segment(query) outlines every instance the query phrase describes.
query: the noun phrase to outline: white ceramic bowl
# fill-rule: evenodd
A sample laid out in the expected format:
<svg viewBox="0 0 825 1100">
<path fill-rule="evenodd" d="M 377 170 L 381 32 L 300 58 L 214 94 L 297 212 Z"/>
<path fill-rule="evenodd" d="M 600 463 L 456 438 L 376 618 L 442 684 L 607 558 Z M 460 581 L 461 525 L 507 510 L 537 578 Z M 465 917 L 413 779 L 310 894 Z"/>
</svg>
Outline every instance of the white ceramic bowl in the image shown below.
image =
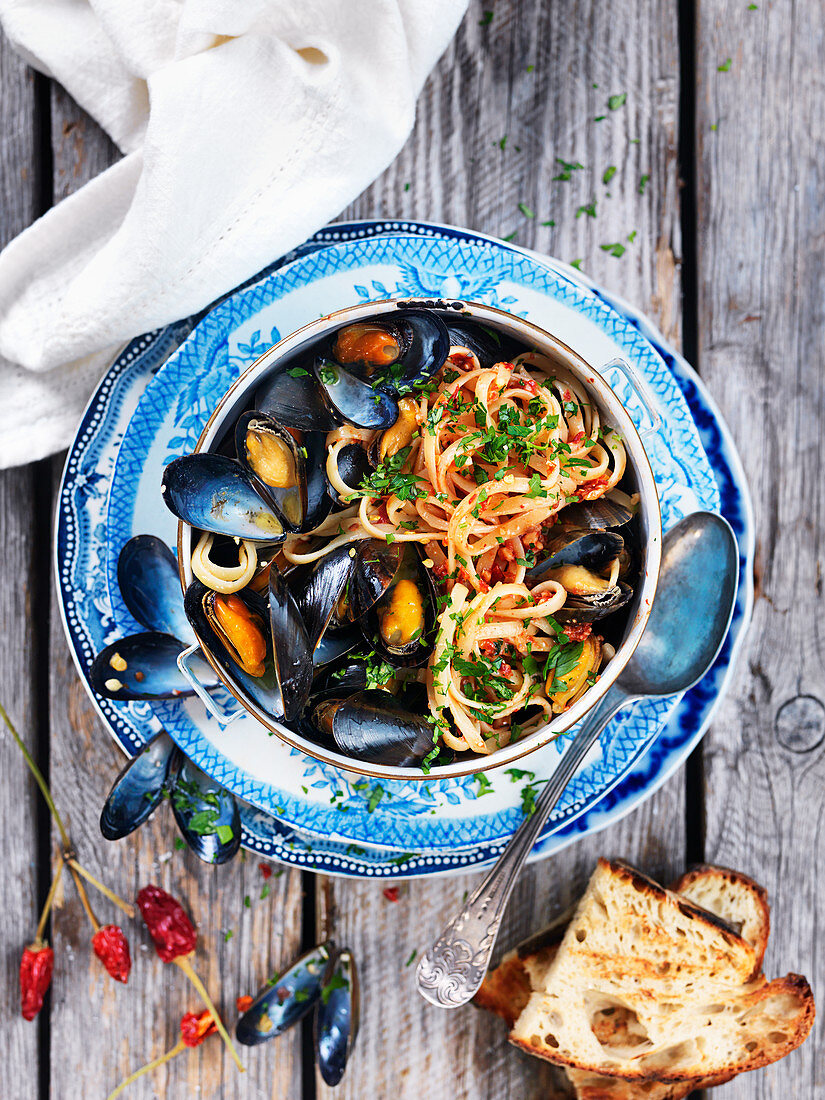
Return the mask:
<svg viewBox="0 0 825 1100">
<path fill-rule="evenodd" d="M 229 682 L 221 667 L 206 654 L 220 679 L 248 713 L 293 747 L 332 766 L 381 779 L 429 780 L 465 775 L 508 764 L 526 756 L 575 724 L 598 702 L 619 675 L 635 649 L 647 623 L 657 583 L 661 552 L 661 515 L 655 483 L 641 439 L 626 409 L 598 371 L 555 337 L 530 322 L 485 304 L 441 299 L 403 299 L 362 304 L 331 313 L 299 329 L 270 348 L 251 365 L 225 393 L 198 440 L 196 451 L 210 451 L 237 417 L 254 404 L 253 395 L 265 376 L 286 357 L 292 357 L 320 338 L 345 324 L 394 312 L 401 307 L 435 308 L 459 311 L 463 318 L 483 323 L 552 358 L 582 383 L 598 406 L 603 420 L 621 433 L 627 453 L 628 469 L 640 497 L 642 557 L 640 572 L 623 640 L 595 683 L 574 705 L 530 736 L 502 747 L 484 758 L 469 754 L 448 765 L 435 767 L 426 775 L 418 769 L 383 766 L 356 760 L 312 742 L 275 721 L 233 683 Z M 181 522 L 178 528 L 178 558 L 183 588 L 191 582 L 192 528 Z M 650 396 L 640 391 L 641 381 L 619 362 L 635 387 L 642 403 L 651 408 Z"/>
</svg>

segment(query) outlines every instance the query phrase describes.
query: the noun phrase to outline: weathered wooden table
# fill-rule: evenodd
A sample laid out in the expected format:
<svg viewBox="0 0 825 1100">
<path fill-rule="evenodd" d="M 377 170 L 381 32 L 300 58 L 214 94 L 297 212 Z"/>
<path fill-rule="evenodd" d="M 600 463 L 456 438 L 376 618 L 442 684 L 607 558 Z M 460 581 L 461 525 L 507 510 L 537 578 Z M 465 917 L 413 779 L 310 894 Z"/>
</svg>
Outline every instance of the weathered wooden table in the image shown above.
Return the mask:
<svg viewBox="0 0 825 1100">
<path fill-rule="evenodd" d="M 472 0 L 471 10 L 421 95 L 416 129 L 398 160 L 344 215 L 419 217 L 473 227 L 572 261 L 647 311 L 699 369 L 733 428 L 753 490 L 759 535 L 754 622 L 735 682 L 701 748 L 655 796 L 611 831 L 589 838 L 524 873 L 510 907 L 502 946 L 529 932 L 578 893 L 600 853 L 625 857 L 666 881 L 689 861 L 711 860 L 739 868 L 766 884 L 773 904 L 773 933 L 765 965 L 770 975 L 799 970 L 825 991 L 819 906 L 825 901 L 823 612 L 825 363 L 825 157 L 823 75 L 825 21 L 819 0 L 612 0 Z M 283 873 L 264 901 L 255 858 L 212 871 L 174 848 L 167 814 L 126 841 L 111 845 L 100 837 L 97 814 L 121 756 L 95 716 L 72 665 L 57 611 L 51 568 L 52 500 L 64 459 L 57 458 L 0 475 L 2 541 L 0 699 L 16 719 L 49 777 L 87 865 L 126 896 L 153 879 L 186 899 L 201 929 L 200 971 L 227 1007 L 328 930 L 355 950 L 363 980 L 363 1020 L 359 1046 L 337 1095 L 358 1100 L 550 1097 L 550 1070 L 509 1047 L 500 1023 L 470 1008 L 447 1015 L 420 1000 L 406 959 L 440 929 L 475 877 L 402 884 L 396 904 L 386 900 L 379 885 Z M 128 988 L 110 982 L 89 950 L 89 928 L 71 889 L 51 929 L 58 962 L 50 1003 L 36 1023 L 24 1023 L 17 1013 L 17 970 L 21 946 L 31 937 L 55 856 L 54 833 L 11 739 L 0 732 L 4 872 L 0 880 L 2 1003 L 0 1095 L 8 1099 L 101 1100 L 127 1071 L 173 1044 L 180 1015 L 194 1004 L 182 974 L 160 966 L 137 925 L 131 931 L 135 964 Z M 116 149 L 61 88 L 34 74 L 2 42 L 0 49 L 0 239 L 4 242 L 116 159 Z M 305 1098 L 330 1095 L 313 1071 L 308 1033 L 298 1029 L 246 1055 L 248 1073 L 239 1077 L 216 1039 L 131 1088 L 130 1097 Z M 813 1100 L 825 1094 L 825 1056 L 819 1027 L 804 1048 L 783 1063 L 722 1087 L 721 1097 Z M 586 166 L 557 183 L 559 158 Z"/>
</svg>

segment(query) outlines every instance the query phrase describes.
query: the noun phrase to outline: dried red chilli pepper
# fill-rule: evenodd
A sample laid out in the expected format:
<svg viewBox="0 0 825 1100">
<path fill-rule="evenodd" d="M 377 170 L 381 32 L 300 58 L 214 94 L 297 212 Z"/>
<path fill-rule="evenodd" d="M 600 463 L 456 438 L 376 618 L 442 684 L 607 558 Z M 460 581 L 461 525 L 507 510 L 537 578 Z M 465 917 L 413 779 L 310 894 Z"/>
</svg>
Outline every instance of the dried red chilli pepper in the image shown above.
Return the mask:
<svg viewBox="0 0 825 1100">
<path fill-rule="evenodd" d="M 140 890 L 137 897 L 137 903 L 146 926 L 155 944 L 156 950 L 161 960 L 168 963 L 179 957 L 188 955 L 195 951 L 197 940 L 197 934 L 188 915 L 178 901 L 165 891 L 151 884 Z"/>
<path fill-rule="evenodd" d="M 101 961 L 111 977 L 120 982 L 126 983 L 131 969 L 131 960 L 128 942 L 121 928 L 115 925 L 101 926 L 94 935 L 92 941 L 94 952 Z"/>
<path fill-rule="evenodd" d="M 44 998 L 52 979 L 54 956 L 53 949 L 41 941 L 37 940 L 23 950 L 20 967 L 21 1014 L 25 1020 L 30 1021 L 34 1019 L 42 1007 Z"/>
<path fill-rule="evenodd" d="M 207 1006 L 215 1020 L 216 1028 L 239 1069 L 243 1073 L 244 1068 L 215 1006 L 203 984 L 191 965 L 189 958 L 194 953 L 197 942 L 197 934 L 189 916 L 177 900 L 161 888 L 151 884 L 139 890 L 137 903 L 160 958 L 165 962 L 174 962 L 186 975 Z"/>
<path fill-rule="evenodd" d="M 253 997 L 249 995 L 241 995 L 236 998 L 236 1007 L 239 1014 L 244 1014 L 253 1002 Z"/>
<path fill-rule="evenodd" d="M 106 1100 L 112 1100 L 139 1077 L 164 1064 L 188 1048 L 192 1049 L 198 1047 L 208 1036 L 217 1032 L 217 1026 L 211 1011 L 205 1010 L 199 1014 L 188 1012 L 182 1017 L 180 1024 L 181 1037 L 172 1049 L 140 1068 L 120 1083 Z"/>
</svg>

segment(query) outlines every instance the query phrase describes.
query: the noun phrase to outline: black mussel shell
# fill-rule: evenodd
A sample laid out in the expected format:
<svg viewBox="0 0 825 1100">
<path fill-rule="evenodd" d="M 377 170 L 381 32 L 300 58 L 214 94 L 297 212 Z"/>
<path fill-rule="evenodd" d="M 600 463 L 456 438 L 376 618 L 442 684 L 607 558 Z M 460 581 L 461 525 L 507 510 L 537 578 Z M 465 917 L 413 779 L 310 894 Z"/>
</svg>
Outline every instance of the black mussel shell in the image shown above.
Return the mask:
<svg viewBox="0 0 825 1100">
<path fill-rule="evenodd" d="M 283 576 L 305 623 L 310 651 L 314 651 L 334 616 L 340 600 L 344 594 L 354 567 L 354 547 L 350 544 L 344 544 L 313 562 L 296 566 Z"/>
<path fill-rule="evenodd" d="M 198 453 L 173 460 L 165 469 L 162 481 L 162 494 L 167 507 L 180 519 L 196 528 L 234 538 L 247 539 L 271 543 L 282 542 L 286 535 L 283 521 L 256 491 L 252 477 L 238 462 L 218 454 Z"/>
<path fill-rule="evenodd" d="M 309 698 L 313 673 L 312 658 L 312 649 L 302 615 L 285 579 L 273 564 L 270 570 L 269 583 L 269 619 L 275 670 L 283 704 L 284 719 L 291 721 L 298 716 Z"/>
<path fill-rule="evenodd" d="M 317 674 L 320 669 L 337 660 L 363 642 L 363 637 L 360 631 L 352 627 L 341 630 L 328 628 L 319 641 L 312 655 L 313 665 L 313 673 Z"/>
<path fill-rule="evenodd" d="M 203 862 L 216 865 L 227 863 L 237 854 L 241 843 L 241 821 L 238 803 L 231 793 L 212 779 L 191 761 L 178 752 L 172 770 L 174 778 L 170 799 L 175 820 L 186 843 Z"/>
<path fill-rule="evenodd" d="M 560 515 L 561 523 L 581 529 L 602 530 L 608 528 L 620 527 L 630 522 L 634 515 L 631 509 L 603 497 L 592 501 L 585 501 L 567 506 Z"/>
<path fill-rule="evenodd" d="M 307 506 L 304 531 L 312 531 L 324 521 L 334 507 L 335 501 L 327 480 L 326 469 L 327 451 L 325 434 L 311 432 L 300 434 L 299 444 L 306 453 L 305 461 L 307 496 Z"/>
<path fill-rule="evenodd" d="M 342 420 L 324 400 L 309 365 L 300 365 L 296 362 L 289 364 L 283 364 L 264 380 L 256 392 L 255 403 L 257 409 L 273 417 L 280 423 L 288 427 L 307 431 L 328 432 L 341 425 Z"/>
<path fill-rule="evenodd" d="M 293 436 L 274 417 L 252 410 L 242 414 L 236 423 L 235 443 L 238 460 L 257 482 L 257 488 L 289 530 L 298 531 L 304 528 L 307 516 L 307 483 L 304 454 Z"/>
<path fill-rule="evenodd" d="M 612 531 L 565 528 L 553 529 L 544 549 L 542 558 L 525 573 L 526 583 L 537 582 L 551 570 L 567 565 L 581 566 L 593 571 L 598 571 L 617 558 L 623 549 L 624 541 L 618 533 Z"/>
<path fill-rule="evenodd" d="M 206 606 L 216 595 L 198 580 L 193 580 L 187 589 L 184 598 L 184 609 L 201 645 L 220 666 L 237 689 L 245 693 L 268 714 L 277 719 L 283 718 L 283 708 L 274 667 L 270 632 L 267 628 L 268 617 L 266 599 L 248 589 L 236 594 L 258 617 L 266 646 L 266 654 L 263 676 L 251 676 L 236 660 L 214 627 Z"/>
<path fill-rule="evenodd" d="M 358 542 L 349 591 L 349 614 L 351 619 L 363 619 L 386 591 L 398 571 L 402 558 L 402 542 L 389 543 L 380 539 L 366 539 Z"/>
<path fill-rule="evenodd" d="M 595 622 L 607 617 L 625 606 L 633 597 L 633 587 L 620 580 L 615 586 L 599 593 L 584 596 L 568 595 L 564 606 L 553 614 L 559 622 Z"/>
<path fill-rule="evenodd" d="M 434 645 L 437 599 L 431 575 L 425 567 L 415 544 L 403 542 L 400 546 L 400 559 L 398 568 L 383 593 L 361 620 L 361 627 L 365 638 L 384 659 L 395 665 L 407 667 L 419 667 L 428 660 Z"/>
<path fill-rule="evenodd" d="M 129 539 L 119 553 L 117 571 L 120 593 L 131 615 L 148 631 L 165 633 L 184 640 L 191 638 L 191 630 L 183 610 L 181 589 L 176 558 L 170 548 L 162 540 L 152 535 L 144 534 Z"/>
<path fill-rule="evenodd" d="M 373 473 L 373 466 L 370 456 L 364 446 L 359 443 L 350 443 L 340 449 L 337 454 L 337 463 L 338 473 L 345 485 L 354 490 L 358 489 L 364 480 Z M 330 486 L 330 492 L 335 494 L 336 500 L 343 502 L 335 489 Z"/>
<path fill-rule="evenodd" d="M 313 1010 L 321 996 L 322 983 L 329 969 L 329 963 L 335 948 L 331 940 L 309 950 L 276 980 L 272 979 L 256 997 L 236 1025 L 236 1037 L 242 1045 L 251 1046 L 258 1045 L 281 1034 Z"/>
<path fill-rule="evenodd" d="M 117 777 L 102 808 L 100 820 L 100 829 L 104 838 L 111 841 L 120 839 L 130 834 L 148 819 L 166 795 L 170 764 L 175 748 L 167 733 L 161 731 L 139 750 L 136 756 L 127 763 Z"/>
<path fill-rule="evenodd" d="M 157 632 L 144 632 L 127 636 L 106 647 L 93 661 L 89 675 L 91 686 L 96 693 L 107 698 L 126 701 L 172 698 L 193 694 L 193 689 L 178 668 L 177 657 L 186 645 L 173 636 Z M 198 661 L 198 674 L 205 686 L 214 686 L 217 682 L 214 672 L 205 662 Z"/>
<path fill-rule="evenodd" d="M 328 402 L 342 420 L 357 427 L 371 430 L 386 429 L 394 424 L 398 416 L 398 406 L 394 398 L 357 377 L 332 360 L 317 359 L 313 367 L 314 375 Z"/>
<path fill-rule="evenodd" d="M 339 750 L 346 755 L 366 762 L 401 767 L 416 766 L 432 750 L 434 741 L 433 726 L 424 718 L 411 712 L 389 692 L 378 689 L 365 690 L 344 698 L 333 697 L 320 700 L 311 707 L 310 721 L 321 733 L 332 737 Z"/>
<path fill-rule="evenodd" d="M 494 329 L 483 326 L 476 322 L 449 317 L 446 321 L 451 346 L 465 347 L 477 357 L 481 366 L 488 368 L 499 362 L 510 362 L 520 350 L 515 343 Z"/>
<path fill-rule="evenodd" d="M 311 702 L 333 695 L 340 697 L 355 693 L 365 688 L 367 684 L 368 656 L 364 653 L 354 653 L 350 651 L 331 662 L 318 671 L 313 682 Z M 362 641 L 360 634 L 358 640 Z"/>
<path fill-rule="evenodd" d="M 324 981 L 315 1019 L 314 1040 L 316 1059 L 323 1080 L 329 1086 L 336 1086 L 342 1079 L 347 1062 L 355 1046 L 359 1024 L 360 992 L 355 961 L 349 949 L 345 948 L 335 957 L 332 967 Z"/>
</svg>

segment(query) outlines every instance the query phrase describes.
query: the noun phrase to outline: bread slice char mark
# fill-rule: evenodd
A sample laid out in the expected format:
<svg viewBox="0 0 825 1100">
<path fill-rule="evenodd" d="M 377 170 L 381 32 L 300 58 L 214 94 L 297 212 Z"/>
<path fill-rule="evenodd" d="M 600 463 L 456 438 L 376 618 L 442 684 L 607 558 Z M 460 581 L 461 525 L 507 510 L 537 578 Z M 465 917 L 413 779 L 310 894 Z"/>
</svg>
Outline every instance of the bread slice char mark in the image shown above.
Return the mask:
<svg viewBox="0 0 825 1100">
<path fill-rule="evenodd" d="M 770 927 L 766 893 L 749 878 L 723 868 L 703 867 L 691 871 L 676 883 L 689 897 L 681 899 L 625 864 L 601 861 L 556 956 L 578 964 L 594 962 L 580 946 L 569 952 L 566 947 L 587 942 L 586 902 L 597 879 L 617 884 L 620 891 L 632 890 L 646 898 L 648 916 L 658 910 L 678 926 L 687 920 L 689 929 L 701 928 L 700 940 L 710 941 L 711 951 L 699 951 L 698 984 L 692 969 L 681 979 L 693 986 L 693 1012 L 714 1008 L 702 1025 L 713 1027 L 718 1040 L 723 1031 L 727 1040 L 708 1052 L 706 1033 L 682 1038 L 674 1044 L 651 1044 L 634 1006 L 621 1003 L 615 988 L 590 1000 L 588 1030 L 601 1037 L 590 1065 L 562 1053 L 541 1035 L 523 1034 L 530 1004 L 539 994 L 528 994 L 531 976 L 538 974 L 551 984 L 560 977 L 553 946 L 546 944 L 539 954 L 510 953 L 480 992 L 477 1001 L 510 1020 L 529 997 L 510 1038 L 517 1046 L 566 1067 L 581 1100 L 633 1100 L 642 1094 L 649 1100 L 677 1100 L 692 1089 L 721 1083 L 737 1073 L 773 1062 L 803 1042 L 813 1023 L 815 1005 L 807 981 L 793 974 L 768 985 L 763 978 L 744 984 L 760 967 Z M 653 1012 L 649 997 L 632 979 L 639 968 L 631 964 L 628 989 L 622 991 L 650 1019 Z M 700 1001 L 709 975 L 715 975 L 714 1003 L 696 1004 L 697 983 Z M 643 961 L 642 970 L 661 957 L 661 944 Z M 720 917 L 720 913 L 741 930 L 742 936 Z M 643 1080 L 646 1084 L 643 1094 L 637 1090 Z M 507 982 L 495 982 L 507 972 Z M 595 899 L 604 909 L 604 897 Z M 575 938 L 584 930 L 584 941 Z M 604 972 L 595 966 L 596 977 Z"/>
</svg>

